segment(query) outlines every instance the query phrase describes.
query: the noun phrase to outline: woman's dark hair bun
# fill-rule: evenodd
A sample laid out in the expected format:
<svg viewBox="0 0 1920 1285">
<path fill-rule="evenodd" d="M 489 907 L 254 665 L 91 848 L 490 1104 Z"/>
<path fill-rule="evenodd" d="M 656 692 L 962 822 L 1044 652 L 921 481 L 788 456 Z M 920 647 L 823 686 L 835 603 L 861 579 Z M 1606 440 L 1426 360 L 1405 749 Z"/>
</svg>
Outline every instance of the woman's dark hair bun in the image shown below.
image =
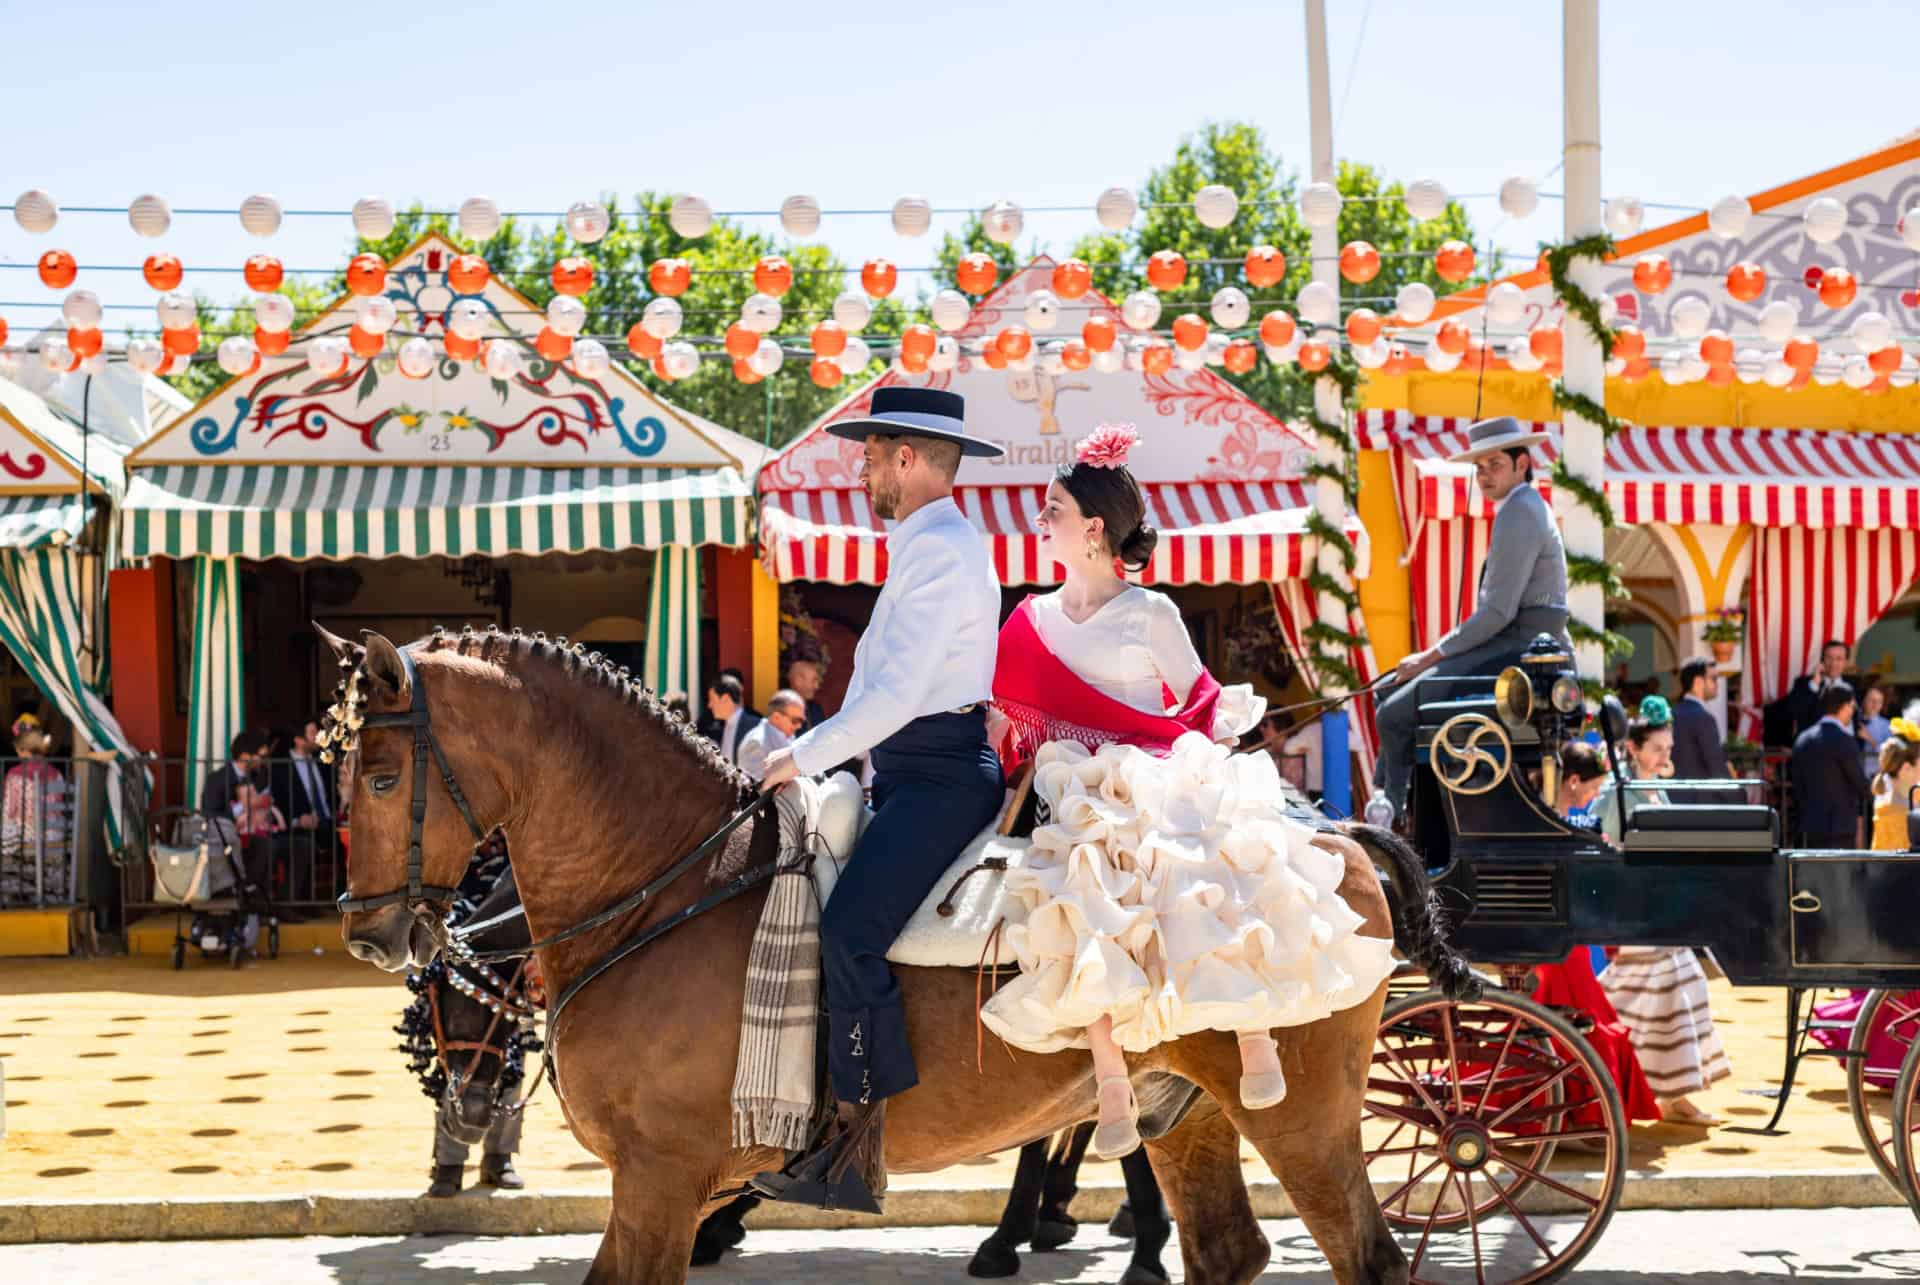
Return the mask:
<svg viewBox="0 0 1920 1285">
<path fill-rule="evenodd" d="M 1141 571 L 1150 563 L 1158 543 L 1159 532 L 1151 525 L 1143 521 L 1120 544 L 1118 555 L 1124 566 L 1131 571 Z"/>
</svg>

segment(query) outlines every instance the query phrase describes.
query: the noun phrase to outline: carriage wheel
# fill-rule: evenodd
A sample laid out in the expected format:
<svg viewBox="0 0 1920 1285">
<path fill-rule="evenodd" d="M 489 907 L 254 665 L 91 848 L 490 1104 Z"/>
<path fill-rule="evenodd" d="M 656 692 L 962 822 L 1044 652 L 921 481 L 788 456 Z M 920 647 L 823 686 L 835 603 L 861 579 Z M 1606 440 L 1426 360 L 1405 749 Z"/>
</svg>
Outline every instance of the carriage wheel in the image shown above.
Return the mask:
<svg viewBox="0 0 1920 1285">
<path fill-rule="evenodd" d="M 1915 1131 L 1920 1129 L 1920 1040 L 1915 1040 L 1907 1052 L 1894 1088 L 1891 1111 L 1894 1164 L 1894 1181 L 1917 1218 L 1920 1218 L 1920 1140 L 1916 1140 Z"/>
<path fill-rule="evenodd" d="M 1617 1206 L 1625 1169 L 1625 1118 L 1612 1078 L 1588 1042 L 1564 1019 L 1517 994 L 1495 990 L 1479 1001 L 1461 1004 L 1429 991 L 1392 1002 L 1383 1015 L 1369 1077 L 1362 1137 L 1380 1207 L 1409 1254 L 1413 1280 L 1427 1285 L 1521 1285 L 1552 1280 L 1571 1270 L 1595 1244 Z M 1554 1152 L 1579 1155 L 1583 1172 L 1548 1171 Z M 1564 1147 L 1591 1143 L 1592 1155 Z"/>
<path fill-rule="evenodd" d="M 1902 1060 L 1920 1032 L 1920 991 L 1903 992 L 1871 990 L 1859 1010 L 1850 1035 L 1847 1068 L 1848 1101 L 1856 1130 L 1881 1175 L 1898 1190 L 1906 1191 L 1894 1154 L 1894 1132 L 1890 1100 L 1867 1077 L 1874 1074 L 1884 1079 L 1898 1077 L 1901 1061 L 1882 1058 L 1869 1062 L 1870 1038 L 1876 1026 L 1885 1019 L 1887 1036 L 1899 1046 L 1898 1057 Z"/>
</svg>

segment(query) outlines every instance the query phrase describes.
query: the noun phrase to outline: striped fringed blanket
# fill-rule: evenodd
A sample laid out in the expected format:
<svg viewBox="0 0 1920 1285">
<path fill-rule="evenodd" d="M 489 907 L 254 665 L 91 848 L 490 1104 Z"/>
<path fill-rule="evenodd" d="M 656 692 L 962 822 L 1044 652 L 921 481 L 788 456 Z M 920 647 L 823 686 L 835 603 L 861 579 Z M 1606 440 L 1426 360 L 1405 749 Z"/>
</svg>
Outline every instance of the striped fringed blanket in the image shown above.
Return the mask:
<svg viewBox="0 0 1920 1285">
<path fill-rule="evenodd" d="M 802 1150 L 811 1139 L 815 1102 L 816 1048 L 820 979 L 819 911 L 808 861 L 818 829 L 819 793 L 814 782 L 801 778 L 775 796 L 781 835 L 779 865 L 750 948 L 736 1074 L 732 1089 L 732 1144 L 737 1147 L 766 1146 Z"/>
</svg>

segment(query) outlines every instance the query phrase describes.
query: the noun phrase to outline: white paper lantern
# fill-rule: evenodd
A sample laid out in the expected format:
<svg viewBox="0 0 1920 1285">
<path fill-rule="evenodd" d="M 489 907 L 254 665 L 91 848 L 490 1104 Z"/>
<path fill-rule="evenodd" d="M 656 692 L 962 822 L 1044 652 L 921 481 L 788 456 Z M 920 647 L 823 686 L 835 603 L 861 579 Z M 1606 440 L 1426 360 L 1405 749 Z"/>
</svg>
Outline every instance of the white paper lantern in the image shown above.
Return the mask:
<svg viewBox="0 0 1920 1285">
<path fill-rule="evenodd" d="M 385 295 L 361 297 L 357 302 L 358 326 L 370 334 L 385 334 L 393 328 L 398 319 L 397 309 L 392 299 Z"/>
<path fill-rule="evenodd" d="M 1384 366 L 1390 355 L 1390 346 L 1384 338 L 1377 338 L 1368 344 L 1355 347 L 1352 352 L 1356 363 L 1364 369 L 1378 369 Z"/>
<path fill-rule="evenodd" d="M 564 217 L 564 222 L 568 234 L 577 244 L 588 245 L 598 243 L 610 232 L 612 222 L 611 215 L 604 205 L 596 201 L 578 201 L 570 205 Z M 577 351 L 574 360 L 577 369 L 579 364 Z"/>
<path fill-rule="evenodd" d="M 195 302 L 191 296 L 177 291 L 162 294 L 156 301 L 155 307 L 160 326 L 163 330 L 183 328 L 195 324 L 197 314 Z"/>
<path fill-rule="evenodd" d="M 1803 229 L 1808 239 L 1820 244 L 1832 243 L 1842 235 L 1847 225 L 1847 214 L 1845 206 L 1838 200 L 1831 197 L 1820 197 L 1809 203 L 1803 214 Z"/>
<path fill-rule="evenodd" d="M 460 235 L 474 242 L 483 242 L 493 237 L 501 225 L 501 216 L 497 203 L 487 196 L 473 196 L 462 202 L 457 211 L 457 224 Z"/>
<path fill-rule="evenodd" d="M 1031 349 L 1022 357 L 1008 360 L 1008 370 L 1015 372 L 1030 372 L 1034 370 L 1036 361 L 1035 351 Z"/>
<path fill-rule="evenodd" d="M 40 355 L 43 368 L 52 373 L 61 374 L 68 373 L 75 365 L 74 354 L 65 339 L 55 336 L 48 336 L 43 340 Z"/>
<path fill-rule="evenodd" d="M 1916 381 L 1917 372 L 1904 366 L 1888 375 L 1888 381 L 1891 388 L 1906 388 L 1912 386 Z"/>
<path fill-rule="evenodd" d="M 1064 341 L 1054 340 L 1046 343 L 1042 346 L 1037 368 L 1044 374 L 1055 377 L 1065 374 L 1064 355 Z"/>
<path fill-rule="evenodd" d="M 590 338 L 578 340 L 572 348 L 571 363 L 576 374 L 583 378 L 596 380 L 608 375 L 611 363 L 608 351 L 601 341 Z"/>
<path fill-rule="evenodd" d="M 1176 346 L 1174 350 L 1174 363 L 1179 369 L 1187 371 L 1197 371 L 1204 368 L 1207 363 L 1207 355 L 1204 347 L 1190 350 Z"/>
<path fill-rule="evenodd" d="M 1857 316 L 1850 326 L 1849 335 L 1861 352 L 1872 353 L 1884 348 L 1893 342 L 1893 327 L 1889 319 L 1878 311 L 1868 311 Z"/>
<path fill-rule="evenodd" d="M 1659 368 L 1662 379 L 1670 385 L 1682 385 L 1688 382 L 1686 367 L 1686 354 L 1681 350 L 1676 349 L 1668 352 L 1660 359 Z"/>
<path fill-rule="evenodd" d="M 1906 247 L 1920 252 L 1920 206 L 1915 206 L 1908 209 L 1897 224 L 1897 231 Z"/>
<path fill-rule="evenodd" d="M 20 228 L 32 234 L 43 234 L 51 230 L 59 219 L 59 206 L 49 194 L 39 189 L 30 189 L 17 196 L 14 203 L 14 217 Z"/>
<path fill-rule="evenodd" d="M 1544 363 L 1532 353 L 1529 334 L 1521 334 L 1510 337 L 1505 346 L 1504 356 L 1509 365 L 1516 371 L 1526 373 L 1539 370 Z"/>
<path fill-rule="evenodd" d="M 160 341 L 150 337 L 139 337 L 128 341 L 125 353 L 126 361 L 129 368 L 142 375 L 151 373 L 159 368 L 166 358 L 165 350 Z"/>
<path fill-rule="evenodd" d="M 1203 226 L 1217 230 L 1231 225 L 1237 215 L 1240 200 L 1232 189 L 1222 184 L 1208 184 L 1199 189 L 1193 200 L 1194 215 Z"/>
<path fill-rule="evenodd" d="M 338 336 L 328 335 L 312 339 L 306 346 L 306 361 L 308 366 L 317 376 L 328 377 L 339 374 L 346 364 L 349 350 L 346 341 Z"/>
<path fill-rule="evenodd" d="M 1687 382 L 1697 382 L 1705 378 L 1709 370 L 1709 365 L 1704 358 L 1699 355 L 1697 351 L 1688 351 L 1683 354 L 1683 370 Z"/>
<path fill-rule="evenodd" d="M 478 298 L 461 298 L 453 302 L 448 311 L 446 326 L 448 331 L 465 340 L 477 341 L 484 337 L 488 327 L 489 316 L 486 304 Z"/>
<path fill-rule="evenodd" d="M 1783 344 L 1792 337 L 1798 324 L 1799 316 L 1797 305 L 1787 300 L 1776 300 L 1767 304 L 1758 315 L 1757 328 L 1761 336 L 1772 343 Z"/>
<path fill-rule="evenodd" d="M 1113 374 L 1121 372 L 1125 365 L 1125 353 L 1117 344 L 1104 350 L 1095 351 L 1091 355 L 1091 367 L 1097 372 L 1103 374 Z"/>
<path fill-rule="evenodd" d="M 1758 382 L 1764 377 L 1767 361 L 1766 355 L 1762 350 L 1750 348 L 1739 350 L 1734 365 L 1736 375 L 1740 382 L 1750 384 Z"/>
<path fill-rule="evenodd" d="M 1152 329 L 1159 322 L 1162 306 L 1158 293 L 1145 290 L 1131 292 L 1122 303 L 1121 312 L 1122 321 L 1133 330 L 1140 331 Z"/>
<path fill-rule="evenodd" d="M 1430 317 L 1435 307 L 1436 297 L 1431 287 L 1421 282 L 1411 282 L 1400 287 L 1396 294 L 1396 314 L 1410 324 L 1421 324 Z"/>
<path fill-rule="evenodd" d="M 924 196 L 910 195 L 897 199 L 891 210 L 891 223 L 896 234 L 906 237 L 918 237 L 926 234 L 932 223 L 932 205 Z"/>
<path fill-rule="evenodd" d="M 1489 321 L 1494 325 L 1511 326 L 1520 324 L 1524 319 L 1527 309 L 1527 300 L 1525 291 L 1511 281 L 1503 281 L 1495 284 L 1488 292 L 1485 304 Z"/>
<path fill-rule="evenodd" d="M 1214 367 L 1224 367 L 1225 350 L 1230 341 L 1230 337 L 1217 331 L 1212 331 L 1207 336 L 1201 350 L 1206 365 Z"/>
<path fill-rule="evenodd" d="M 821 219 L 821 207 L 817 198 L 810 195 L 802 194 L 788 197 L 781 203 L 779 216 L 783 230 L 789 237 L 804 238 L 813 236 L 818 230 Z"/>
<path fill-rule="evenodd" d="M 1430 344 L 1424 356 L 1424 362 L 1428 370 L 1438 373 L 1446 373 L 1455 369 L 1463 362 L 1463 354 L 1446 352 L 1435 345 Z"/>
<path fill-rule="evenodd" d="M 133 199 L 128 208 L 129 224 L 138 235 L 155 239 L 165 234 L 170 228 L 171 216 L 170 206 L 164 198 L 153 194 L 145 194 Z"/>
<path fill-rule="evenodd" d="M 1225 286 L 1215 292 L 1210 302 L 1210 313 L 1215 325 L 1228 330 L 1243 328 L 1250 319 L 1251 307 L 1250 300 L 1244 291 L 1234 286 Z"/>
<path fill-rule="evenodd" d="M 1313 281 L 1304 286 L 1297 297 L 1297 309 L 1300 317 L 1318 326 L 1331 326 L 1338 322 L 1339 304 L 1337 290 L 1327 281 Z"/>
<path fill-rule="evenodd" d="M 1610 294 L 1603 294 L 1599 300 L 1597 308 L 1602 325 L 1608 328 L 1612 328 L 1618 319 L 1619 307 L 1616 297 Z"/>
<path fill-rule="evenodd" d="M 84 289 L 76 289 L 69 292 L 62 303 L 62 315 L 69 327 L 83 330 L 99 328 L 103 310 L 99 298 L 94 292 Z"/>
<path fill-rule="evenodd" d="M 950 335 L 942 335 L 937 338 L 935 350 L 927 359 L 928 370 L 938 373 L 950 372 L 957 367 L 960 353 L 958 340 Z"/>
<path fill-rule="evenodd" d="M 663 363 L 669 376 L 676 380 L 688 378 L 698 371 L 700 356 L 698 349 L 690 342 L 678 340 L 664 345 L 662 353 Z"/>
<path fill-rule="evenodd" d="M 413 336 L 402 342 L 397 353 L 396 364 L 403 375 L 412 378 L 424 378 L 431 374 L 436 360 L 434 346 L 422 336 Z"/>
<path fill-rule="evenodd" d="M 356 233 L 360 238 L 371 241 L 381 240 L 390 235 L 394 228 L 396 220 L 392 202 L 381 196 L 365 196 L 355 201 L 351 211 L 351 220 Z"/>
<path fill-rule="evenodd" d="M 1263 354 L 1269 363 L 1279 366 L 1291 364 L 1296 360 L 1302 341 L 1300 334 L 1297 329 L 1293 337 L 1285 346 L 1262 345 Z"/>
<path fill-rule="evenodd" d="M 1311 228 L 1327 228 L 1336 226 L 1341 211 L 1343 200 L 1337 188 L 1331 183 L 1317 182 L 1309 185 L 1301 192 L 1298 202 L 1301 215 Z"/>
<path fill-rule="evenodd" d="M 1610 199 L 1604 205 L 1603 222 L 1609 234 L 1618 240 L 1638 234 L 1644 219 L 1644 207 L 1640 198 L 1628 196 Z"/>
<path fill-rule="evenodd" d="M 1041 289 L 1033 292 L 1026 303 L 1023 315 L 1024 322 L 1030 330 L 1037 332 L 1051 331 L 1057 326 L 1061 309 L 1061 300 L 1049 290 Z"/>
<path fill-rule="evenodd" d="M 1449 199 L 1448 191 L 1442 183 L 1430 178 L 1418 178 L 1408 185 L 1405 191 L 1404 202 L 1409 215 L 1414 219 L 1422 222 L 1441 217 L 1445 214 Z"/>
<path fill-rule="evenodd" d="M 861 332 L 871 320 L 872 308 L 870 300 L 863 292 L 850 290 L 841 293 L 834 302 L 832 313 L 834 321 L 850 334 Z"/>
<path fill-rule="evenodd" d="M 1500 186 L 1498 197 L 1500 207 L 1505 214 L 1511 218 L 1523 220 L 1531 216 L 1538 207 L 1539 200 L 1537 184 L 1531 178 L 1516 175 L 1505 179 Z"/>
<path fill-rule="evenodd" d="M 1128 343 L 1125 358 L 1125 366 L 1127 370 L 1139 373 L 1143 371 L 1143 355 L 1147 346 L 1144 340 L 1137 339 Z"/>
<path fill-rule="evenodd" d="M 1793 381 L 1795 370 L 1778 354 L 1766 359 L 1763 366 L 1762 377 L 1763 382 L 1770 387 L 1783 388 Z"/>
<path fill-rule="evenodd" d="M 295 307 L 292 300 L 282 294 L 264 294 L 254 297 L 252 308 L 255 324 L 260 330 L 271 333 L 284 333 L 291 329 L 295 316 Z"/>
<path fill-rule="evenodd" d="M 1700 295 L 1686 295 L 1674 301 L 1669 312 L 1669 323 L 1675 336 L 1686 339 L 1697 339 L 1710 327 L 1712 320 L 1712 305 Z"/>
<path fill-rule="evenodd" d="M 587 315 L 585 306 L 579 298 L 570 295 L 558 294 L 551 299 L 546 310 L 547 326 L 557 334 L 569 337 L 577 336 L 584 328 Z"/>
<path fill-rule="evenodd" d="M 741 324 L 748 329 L 763 334 L 770 333 L 779 326 L 783 313 L 782 305 L 778 299 L 763 293 L 754 293 L 743 303 L 741 313 Z"/>
<path fill-rule="evenodd" d="M 18 375 L 21 368 L 21 355 L 15 350 L 0 346 L 0 379 L 15 379 Z M 157 360 L 154 367 L 157 368 Z"/>
<path fill-rule="evenodd" d="M 244 230 L 257 237 L 268 237 L 276 233 L 281 225 L 283 212 L 281 202 L 274 196 L 267 194 L 256 194 L 244 199 L 239 210 L 239 218 Z"/>
<path fill-rule="evenodd" d="M 684 316 L 682 307 L 676 298 L 660 296 L 650 300 L 644 308 L 641 324 L 647 334 L 658 340 L 667 340 L 678 334 L 683 323 Z"/>
<path fill-rule="evenodd" d="M 1850 388 L 1863 389 L 1872 383 L 1876 377 L 1865 357 L 1856 355 L 1847 359 L 1842 370 L 1842 381 Z"/>
<path fill-rule="evenodd" d="M 784 351 L 776 341 L 762 337 L 753 353 L 747 360 L 750 369 L 763 378 L 770 377 L 778 372 L 784 361 Z M 855 341 L 850 337 L 850 343 Z"/>
<path fill-rule="evenodd" d="M 998 244 L 1011 244 L 1021 232 L 1025 222 L 1021 206 L 1009 200 L 998 200 L 988 207 L 982 218 L 982 232 L 988 239 Z"/>
<path fill-rule="evenodd" d="M 1735 195 L 1721 198 L 1708 211 L 1708 227 L 1714 234 L 1727 239 L 1737 239 L 1746 233 L 1752 213 L 1751 204 L 1743 197 Z"/>
<path fill-rule="evenodd" d="M 504 381 L 517 377 L 525 369 L 525 358 L 518 346 L 511 340 L 497 339 L 487 344 L 484 351 L 483 364 L 487 374 L 493 379 Z"/>
<path fill-rule="evenodd" d="M 1098 222 L 1109 231 L 1124 231 L 1137 215 L 1138 205 L 1136 198 L 1128 188 L 1116 186 L 1104 190 L 1096 200 L 1095 211 Z"/>
<path fill-rule="evenodd" d="M 873 359 L 870 345 L 862 337 L 850 335 L 845 347 L 836 359 L 844 375 L 856 376 L 864 372 Z"/>
<path fill-rule="evenodd" d="M 1813 382 L 1822 386 L 1832 386 L 1841 382 L 1843 375 L 1843 367 L 1838 361 L 1820 360 L 1813 369 L 1811 377 Z"/>
<path fill-rule="evenodd" d="M 960 330 L 967 324 L 971 311 L 971 306 L 964 294 L 952 288 L 944 288 L 933 295 L 929 305 L 932 322 L 937 329 L 950 332 Z"/>
</svg>

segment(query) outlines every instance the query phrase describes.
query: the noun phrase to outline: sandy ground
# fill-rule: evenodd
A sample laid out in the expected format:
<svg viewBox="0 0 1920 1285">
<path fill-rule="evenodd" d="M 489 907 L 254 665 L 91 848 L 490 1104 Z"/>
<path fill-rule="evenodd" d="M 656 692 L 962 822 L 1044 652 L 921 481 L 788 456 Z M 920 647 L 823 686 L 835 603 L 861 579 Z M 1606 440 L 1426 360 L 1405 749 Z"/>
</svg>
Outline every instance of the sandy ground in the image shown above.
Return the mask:
<svg viewBox="0 0 1920 1285">
<path fill-rule="evenodd" d="M 161 958 L 0 962 L 0 1060 L 4 1060 L 7 1136 L 0 1148 L 0 1198 L 97 1198 L 403 1190 L 424 1185 L 432 1140 L 431 1107 L 403 1063 L 392 1028 L 409 995 L 398 980 L 336 953 L 255 963 L 239 971 L 195 958 L 178 974 Z M 1664 1125 L 1633 1129 L 1634 1167 L 1672 1172 L 1723 1169 L 1826 1170 L 1870 1167 L 1847 1113 L 1843 1068 L 1830 1058 L 1808 1062 L 1780 1138 Z M 1762 1125 L 1772 1104 L 1745 1091 L 1777 1082 L 1782 1052 L 1783 992 L 1738 992 L 1715 982 L 1713 1007 L 1737 1073 L 1703 1099 L 1731 1124 Z M 540 1189 L 606 1190 L 607 1171 L 567 1134 L 556 1100 L 543 1088 L 529 1115 L 520 1169 Z M 897 1186 L 997 1183 L 1011 1176 L 1011 1156 L 939 1174 L 896 1179 Z M 1087 1180 L 1118 1182 L 1118 1174 L 1090 1164 Z"/>
</svg>

